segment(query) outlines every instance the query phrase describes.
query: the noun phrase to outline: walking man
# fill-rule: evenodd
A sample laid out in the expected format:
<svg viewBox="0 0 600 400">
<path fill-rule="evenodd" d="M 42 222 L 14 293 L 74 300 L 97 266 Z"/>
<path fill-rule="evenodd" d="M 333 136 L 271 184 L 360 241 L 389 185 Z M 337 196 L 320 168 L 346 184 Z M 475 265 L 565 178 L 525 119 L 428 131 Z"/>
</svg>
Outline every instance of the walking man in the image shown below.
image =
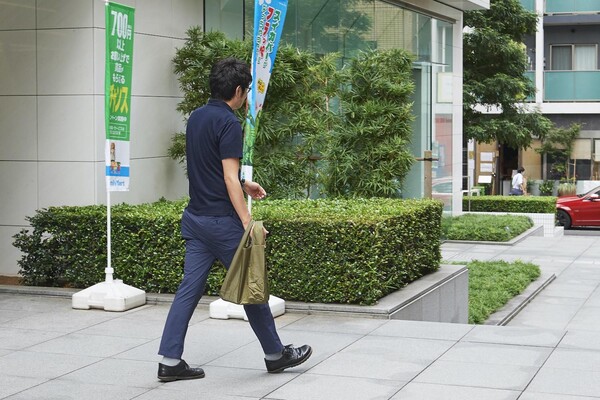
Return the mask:
<svg viewBox="0 0 600 400">
<path fill-rule="evenodd" d="M 246 204 L 243 192 L 258 200 L 267 196 L 265 191 L 257 182 L 239 181 L 239 167 L 243 143 L 241 124 L 233 112 L 242 107 L 245 102 L 252 78 L 249 66 L 241 60 L 229 58 L 216 63 L 212 68 L 209 79 L 211 98 L 206 105 L 195 110 L 189 118 L 186 133 L 186 151 L 190 201 L 182 216 L 181 229 L 186 245 L 183 279 L 177 291 L 166 321 L 158 354 L 163 356 L 158 369 L 158 378 L 162 381 L 203 378 L 205 374 L 202 368 L 191 368 L 182 358 L 184 343 L 189 321 L 204 291 L 207 278 L 213 262 L 218 259 L 228 268 L 244 232 L 251 220 L 251 216 Z M 268 304 L 244 305 L 250 325 L 258 339 L 265 355 L 266 370 L 270 373 L 277 373 L 305 362 L 312 353 L 311 347 L 306 345 L 296 348 L 291 345 L 283 346 L 277 332 L 272 314 Z"/>
</svg>

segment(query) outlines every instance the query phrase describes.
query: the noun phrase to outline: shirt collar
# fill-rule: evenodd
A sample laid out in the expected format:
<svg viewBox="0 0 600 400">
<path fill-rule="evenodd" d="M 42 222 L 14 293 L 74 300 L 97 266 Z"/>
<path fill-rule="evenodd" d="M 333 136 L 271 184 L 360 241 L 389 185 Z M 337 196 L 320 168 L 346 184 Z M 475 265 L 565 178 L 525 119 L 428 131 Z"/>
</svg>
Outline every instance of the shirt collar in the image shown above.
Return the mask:
<svg viewBox="0 0 600 400">
<path fill-rule="evenodd" d="M 219 107 L 224 108 L 232 112 L 233 112 L 233 109 L 224 101 L 223 100 L 210 98 L 208 101 L 207 105 L 215 106 Z"/>
</svg>

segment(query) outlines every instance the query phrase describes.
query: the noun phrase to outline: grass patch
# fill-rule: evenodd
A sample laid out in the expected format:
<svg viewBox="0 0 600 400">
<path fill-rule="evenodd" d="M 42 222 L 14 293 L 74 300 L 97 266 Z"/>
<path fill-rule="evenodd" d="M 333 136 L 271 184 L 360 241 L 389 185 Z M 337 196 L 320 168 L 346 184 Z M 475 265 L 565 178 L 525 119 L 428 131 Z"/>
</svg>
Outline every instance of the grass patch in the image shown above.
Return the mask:
<svg viewBox="0 0 600 400">
<path fill-rule="evenodd" d="M 487 241 L 502 242 L 506 242 L 518 236 L 532 227 L 533 223 L 529 217 L 520 215 L 496 215 L 474 214 L 466 214 L 459 216 L 442 218 L 442 240 L 449 240 Z"/>
<path fill-rule="evenodd" d="M 490 315 L 501 308 L 510 300 L 522 292 L 529 284 L 540 276 L 540 267 L 534 264 L 517 261 L 511 263 L 504 261 L 474 261 L 466 263 L 469 270 L 469 324 L 483 324 Z"/>
</svg>

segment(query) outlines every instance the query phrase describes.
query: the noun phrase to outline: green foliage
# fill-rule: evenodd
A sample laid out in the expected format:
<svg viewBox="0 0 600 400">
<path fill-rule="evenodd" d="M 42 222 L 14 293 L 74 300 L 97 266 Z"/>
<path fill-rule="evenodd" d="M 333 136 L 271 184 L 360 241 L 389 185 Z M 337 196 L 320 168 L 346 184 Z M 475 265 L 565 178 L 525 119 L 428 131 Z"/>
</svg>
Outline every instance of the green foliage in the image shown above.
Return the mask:
<svg viewBox="0 0 600 400">
<path fill-rule="evenodd" d="M 543 196 L 552 196 L 554 188 L 554 181 L 552 180 L 544 180 L 539 186 L 540 195 Z"/>
<path fill-rule="evenodd" d="M 253 210 L 254 218 L 263 221 L 270 232 L 266 252 L 272 293 L 288 300 L 361 304 L 374 304 L 380 298 L 426 274 L 438 269 L 441 255 L 439 238 L 442 204 L 433 200 L 411 201 L 386 199 L 357 200 L 329 200 L 301 201 L 285 200 L 257 202 Z M 30 285 L 86 287 L 102 281 L 106 265 L 105 206 L 53 207 L 39 211 L 29 218 L 33 231 L 25 230 L 14 236 L 14 245 L 24 253 L 19 263 L 24 283 Z M 161 202 L 136 206 L 122 205 L 112 207 L 112 264 L 117 278 L 148 292 L 174 293 L 179 285 L 183 272 L 184 242 L 180 234 L 181 213 L 187 202 Z M 224 268 L 215 263 L 206 287 L 206 294 L 217 294 L 224 276 Z"/>
<path fill-rule="evenodd" d="M 23 230 L 16 235 L 14 245 L 24 253 L 22 259 L 18 261 L 25 284 L 32 285 L 85 287 L 103 281 L 106 264 L 106 208 L 102 206 L 82 207 L 52 207 L 40 211 L 28 219 L 34 231 Z M 159 202 L 152 206 L 146 205 L 137 206 L 119 205 L 112 207 L 112 263 L 116 276 L 135 286 L 141 286 L 152 292 L 168 292 L 177 289 L 177 280 L 181 278 L 181 268 L 174 267 L 183 264 L 183 242 L 178 233 L 180 223 L 171 216 L 182 213 L 183 203 Z"/>
<path fill-rule="evenodd" d="M 473 28 L 464 34 L 464 79 L 463 92 L 464 114 L 464 137 L 487 143 L 497 141 L 514 148 L 525 148 L 530 146 L 533 136 L 543 138 L 552 126 L 551 122 L 538 111 L 525 109 L 520 105 L 527 97 L 535 95 L 535 86 L 524 74 L 529 69 L 523 43 L 523 35 L 536 33 L 537 14 L 524 10 L 518 0 L 492 0 L 490 10 L 465 12 L 464 25 Z M 496 115 L 485 114 L 475 109 L 476 104 L 486 107 L 498 107 L 502 112 Z"/>
<path fill-rule="evenodd" d="M 340 91 L 342 123 L 331 136 L 330 147 L 325 155 L 328 165 L 324 190 L 329 196 L 392 197 L 397 194 L 405 177 L 409 171 L 414 159 L 408 148 L 411 134 L 411 122 L 414 118 L 410 98 L 414 90 L 412 79 L 412 57 L 402 50 L 392 50 L 385 52 L 372 51 L 363 53 L 351 62 L 342 72 L 342 80 L 345 84 Z"/>
<path fill-rule="evenodd" d="M 571 157 L 575 141 L 580 133 L 581 125 L 577 124 L 573 124 L 568 128 L 552 128 L 542 141 L 542 145 L 535 151 L 541 154 L 545 154 L 553 161 L 550 173 L 553 179 L 562 179 L 560 178 L 570 179 L 569 161 Z"/>
<path fill-rule="evenodd" d="M 516 237 L 534 226 L 532 220 L 526 216 L 504 215 L 490 215 L 464 214 L 464 215 L 453 217 L 444 217 L 442 220 L 442 237 L 448 240 L 488 241 L 501 242 L 506 242 Z"/>
<path fill-rule="evenodd" d="M 470 210 L 468 198 L 463 198 L 463 210 L 474 212 L 500 212 L 523 213 L 555 213 L 556 209 L 556 197 L 552 197 L 546 196 L 542 197 L 534 196 L 472 196 L 470 199 Z"/>
<path fill-rule="evenodd" d="M 209 78 L 211 68 L 217 61 L 229 57 L 235 57 L 250 63 L 252 43 L 248 42 L 231 40 L 226 39 L 224 34 L 220 32 L 212 32 L 204 33 L 201 27 L 192 27 L 187 32 L 188 38 L 183 47 L 177 49 L 176 54 L 173 60 L 175 73 L 178 77 L 180 87 L 184 96 L 177 108 L 186 118 L 194 110 L 207 102 L 210 97 Z"/>
<path fill-rule="evenodd" d="M 255 179 L 263 185 L 272 198 L 304 198 L 314 196 L 312 188 L 320 188 L 326 196 L 395 196 L 414 158 L 407 150 L 412 118 L 410 96 L 415 87 L 412 81 L 412 58 L 403 50 L 375 51 L 362 54 L 347 69 L 338 70 L 339 58 L 338 54 L 328 54 L 321 57 L 289 46 L 282 46 L 279 50 L 260 119 L 260 128 L 256 139 L 253 164 Z M 209 97 L 208 76 L 213 63 L 224 57 L 233 56 L 247 60 L 251 57 L 251 43 L 226 39 L 222 33 L 203 33 L 198 27 L 188 30 L 189 38 L 173 59 L 184 97 L 178 108 L 186 117 L 195 109 L 205 104 Z M 182 163 L 185 159 L 185 134 L 179 133 L 173 137 L 169 155 Z"/>
<path fill-rule="evenodd" d="M 516 261 L 511 263 L 503 261 L 473 261 L 466 264 L 469 270 L 469 324 L 483 324 L 491 314 L 498 310 L 514 297 L 522 292 L 529 284 L 540 276 L 540 269 L 537 265 Z"/>
</svg>

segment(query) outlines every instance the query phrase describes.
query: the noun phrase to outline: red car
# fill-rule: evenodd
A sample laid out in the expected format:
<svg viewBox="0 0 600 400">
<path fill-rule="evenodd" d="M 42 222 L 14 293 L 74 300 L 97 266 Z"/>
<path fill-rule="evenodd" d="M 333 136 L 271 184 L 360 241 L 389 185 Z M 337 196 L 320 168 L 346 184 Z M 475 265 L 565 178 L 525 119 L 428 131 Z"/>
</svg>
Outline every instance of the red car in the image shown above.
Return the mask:
<svg viewBox="0 0 600 400">
<path fill-rule="evenodd" d="M 584 194 L 580 194 L 575 196 L 561 197 L 557 199 L 557 218 L 560 225 L 567 229 L 577 226 L 600 226 L 600 186 Z"/>
</svg>

